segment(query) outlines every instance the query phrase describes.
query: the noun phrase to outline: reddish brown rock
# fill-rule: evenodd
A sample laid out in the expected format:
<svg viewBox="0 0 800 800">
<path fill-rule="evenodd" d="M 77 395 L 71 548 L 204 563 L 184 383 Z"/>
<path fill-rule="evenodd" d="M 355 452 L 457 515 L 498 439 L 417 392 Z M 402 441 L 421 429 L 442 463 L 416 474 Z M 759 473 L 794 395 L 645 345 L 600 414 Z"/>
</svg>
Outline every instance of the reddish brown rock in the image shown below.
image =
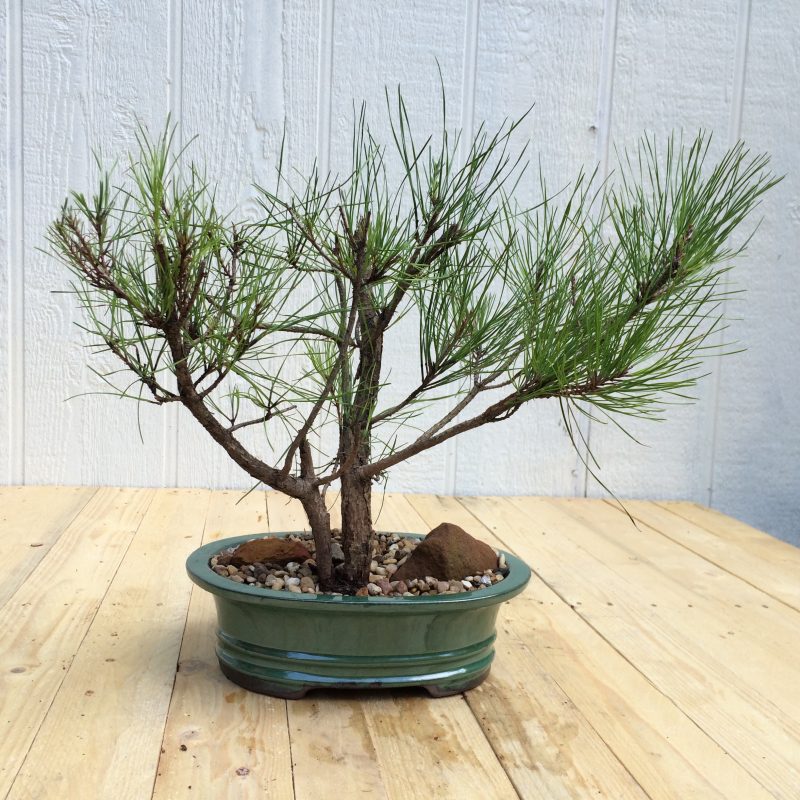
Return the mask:
<svg viewBox="0 0 800 800">
<path fill-rule="evenodd" d="M 487 544 L 476 539 L 458 526 L 450 523 L 442 523 L 429 533 L 392 577 L 395 581 L 432 576 L 439 580 L 460 580 L 469 575 L 480 574 L 489 569 L 497 569 L 498 561 L 495 551 Z"/>
<path fill-rule="evenodd" d="M 264 563 L 285 564 L 289 562 L 302 562 L 309 558 L 311 554 L 303 544 L 290 539 L 269 538 L 249 541 L 241 545 L 231 554 L 230 563 L 237 566 L 259 562 Z"/>
</svg>

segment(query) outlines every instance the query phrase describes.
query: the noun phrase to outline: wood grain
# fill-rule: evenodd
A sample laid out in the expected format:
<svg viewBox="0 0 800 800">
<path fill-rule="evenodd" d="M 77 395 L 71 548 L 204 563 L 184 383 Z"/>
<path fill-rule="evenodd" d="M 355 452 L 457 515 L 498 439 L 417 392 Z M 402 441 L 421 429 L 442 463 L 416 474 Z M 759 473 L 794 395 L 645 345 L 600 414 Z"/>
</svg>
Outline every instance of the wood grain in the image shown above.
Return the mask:
<svg viewBox="0 0 800 800">
<path fill-rule="evenodd" d="M 289 721 L 297 798 L 317 798 L 323 781 L 348 788 L 350 792 L 362 791 L 365 785 L 379 796 L 401 799 L 410 796 L 436 796 L 456 785 L 464 791 L 502 800 L 517 796 L 514 788 L 497 760 L 480 726 L 462 696 L 433 701 L 416 690 L 389 696 L 384 693 L 360 693 L 353 699 L 343 694 L 337 704 L 330 706 L 313 693 L 301 700 L 289 703 Z M 388 530 L 420 530 L 421 520 L 401 498 L 391 495 L 385 498 L 375 497 L 376 510 L 381 506 L 380 528 Z M 288 504 L 270 492 L 268 496 L 271 530 L 297 530 L 303 527 L 302 509 L 293 502 Z M 325 775 L 317 774 L 312 765 L 321 758 L 327 766 Z M 362 771 L 352 771 L 349 766 L 351 756 L 357 764 L 369 765 Z M 416 766 L 410 775 L 408 768 L 410 762 Z"/>
<path fill-rule="evenodd" d="M 488 681 L 465 695 L 432 701 L 420 692 L 320 692 L 291 703 L 245 692 L 221 677 L 213 651 L 214 602 L 204 591 L 191 594 L 182 563 L 193 546 L 230 534 L 305 527 L 299 506 L 274 494 L 169 490 L 0 489 L 3 510 L 19 509 L 0 526 L 0 547 L 23 536 L 34 507 L 47 507 L 43 517 L 64 529 L 0 612 L 6 647 L 0 657 L 0 796 L 15 798 L 76 797 L 162 798 L 221 797 L 311 798 L 370 796 L 387 798 L 446 797 L 465 794 L 493 798 L 716 799 L 793 800 L 800 777 L 795 754 L 800 750 L 799 612 L 736 575 L 750 558 L 757 563 L 752 577 L 768 582 L 769 549 L 775 550 L 777 579 L 791 567 L 795 551 L 738 522 L 687 503 L 671 508 L 637 502 L 632 509 L 642 520 L 638 529 L 607 501 L 375 495 L 380 529 L 424 531 L 444 520 L 456 522 L 486 541 L 515 551 L 532 565 L 535 575 L 525 592 L 500 610 L 496 661 Z M 724 543 L 729 564 L 718 565 L 699 554 L 720 555 L 710 536 Z M 92 496 L 68 523 L 70 510 L 84 494 Z"/>
<path fill-rule="evenodd" d="M 3 703 L 0 721 L 0 797 L 8 791 L 49 708 L 61 686 L 113 578 L 153 496 L 150 490 L 105 489 L 96 493 L 80 514 L 58 539 L 27 580 L 0 610 L 0 627 L 5 633 L 4 648 L 0 654 L 0 697 Z"/>
<path fill-rule="evenodd" d="M 164 735 L 153 797 L 159 799 L 191 797 L 212 799 L 227 796 L 276 800 L 293 797 L 291 760 L 285 701 L 248 692 L 228 681 L 220 672 L 214 650 L 216 617 L 213 595 L 194 587 L 192 593 Z M 265 531 L 265 502 L 263 493 L 254 492 L 243 500 L 239 492 L 219 492 L 213 494 L 206 521 L 203 544 L 223 537 Z"/>
<path fill-rule="evenodd" d="M 768 595 L 800 611 L 800 549 L 776 539 L 727 515 L 690 503 L 655 503 L 640 501 L 625 501 L 625 508 L 637 521 L 641 521 L 713 563 L 755 586 Z"/>
<path fill-rule="evenodd" d="M 187 553 L 200 544 L 209 495 L 201 490 L 159 492 L 149 507 L 88 631 L 38 732 L 36 738 L 8 796 L 14 798 L 45 796 L 56 786 L 65 797 L 99 798 L 115 797 L 135 800 L 151 794 L 184 623 L 190 590 L 188 579 L 179 580 Z"/>
<path fill-rule="evenodd" d="M 54 490 L 50 487 L 2 487 L 0 491 L 0 606 L 4 605 L 29 576 L 38 563 L 45 557 L 58 538 L 97 491 L 92 488 L 61 488 Z"/>
<path fill-rule="evenodd" d="M 158 130 L 170 108 L 185 137 L 201 134 L 192 154 L 206 156 L 224 208 L 239 204 L 245 216 L 255 213 L 249 183 L 270 179 L 285 124 L 288 167 L 306 170 L 314 160 L 341 173 L 349 147 L 351 100 L 365 98 L 375 119 L 383 115 L 383 87 L 404 84 L 418 129 L 430 130 L 438 121 L 437 58 L 449 96 L 450 123 L 475 128 L 484 118 L 492 125 L 537 103 L 521 134 L 554 189 L 571 179 L 581 165 L 606 169 L 606 154 L 648 132 L 714 130 L 716 154 L 741 134 L 754 149 L 773 152 L 776 172 L 791 176 L 764 201 L 764 223 L 732 277 L 734 288 L 747 288 L 746 298 L 726 303 L 733 323 L 727 340 L 740 342 L 745 352 L 709 366 L 715 374 L 700 385 L 697 406 L 670 409 L 666 426 L 632 425 L 633 432 L 651 447 L 641 449 L 609 426 L 592 425 L 591 439 L 606 483 L 620 496 L 692 499 L 711 504 L 791 541 L 797 541 L 799 431 L 789 424 L 776 436 L 774 421 L 797 417 L 797 376 L 787 371 L 799 336 L 791 254 L 798 250 L 797 149 L 793 146 L 799 103 L 792 65 L 797 63 L 800 22 L 793 0 L 680 0 L 664 5 L 645 0 L 546 0 L 448 0 L 437 4 L 300 0 L 290 3 L 131 0 L 125 3 L 9 0 L 0 10 L 0 61 L 7 67 L 0 89 L 0 126 L 6 134 L 0 153 L 0 298 L 0 439 L 6 447 L 0 466 L 0 482 L 250 487 L 249 481 L 180 410 L 121 404 L 106 396 L 65 398 L 104 387 L 86 367 L 85 336 L 72 324 L 81 318 L 72 296 L 52 293 L 67 287 L 67 273 L 42 251 L 44 232 L 69 187 L 87 192 L 94 182 L 93 146 L 109 161 L 129 151 L 137 118 Z M 555 403 L 534 403 L 505 423 L 500 439 L 494 426 L 471 433 L 392 471 L 390 489 L 465 493 L 584 494 L 587 473 L 569 446 Z M 418 377 L 414 317 L 410 314 L 386 357 L 393 365 L 387 403 Z M 243 436 L 266 457 L 275 454 L 256 428 Z M 534 175 L 520 186 L 521 199 L 534 199 Z M 100 369 L 113 364 L 102 354 L 91 361 Z M 286 375 L 299 374 L 300 364 L 292 361 Z M 589 480 L 590 495 L 603 492 Z"/>
<path fill-rule="evenodd" d="M 523 634 L 525 621 L 516 607 L 528 602 L 527 593 L 501 609 L 498 622 L 497 652 L 489 678 L 478 688 L 466 694 L 466 699 L 521 797 L 552 798 L 646 798 L 644 791 L 550 673 L 541 659 L 538 644 Z M 407 499 L 423 520 L 427 529 L 445 521 L 456 523 L 496 548 L 506 546 L 455 498 L 415 494 Z M 514 714 L 496 714 L 499 708 L 514 708 Z"/>
<path fill-rule="evenodd" d="M 769 680 L 754 684 L 765 645 L 754 636 L 755 620 L 748 619 L 752 608 L 735 609 L 740 594 L 751 588 L 739 580 L 728 599 L 730 622 L 726 627 L 720 602 L 716 622 L 707 615 L 710 605 L 699 596 L 697 585 L 685 587 L 683 600 L 671 595 L 655 569 L 648 569 L 648 550 L 613 558 L 600 520 L 575 524 L 574 514 L 565 510 L 577 501 L 550 502 L 543 500 L 465 500 L 467 508 L 480 508 L 484 519 L 491 514 L 492 528 L 531 563 L 554 591 L 666 696 L 766 788 L 781 797 L 791 797 L 791 786 L 797 782 L 795 758 L 800 736 L 791 680 L 785 672 L 775 683 L 791 694 L 779 704 L 780 688 L 766 687 L 778 662 L 783 660 L 800 631 L 796 628 L 781 652 L 778 635 L 770 651 L 773 657 Z M 697 558 L 695 575 L 699 584 L 709 570 L 733 581 L 732 577 Z M 653 537 L 640 536 L 639 543 L 644 549 L 653 545 Z M 615 525 L 616 536 L 624 532 L 619 524 Z M 792 672 L 797 666 L 780 663 Z M 667 572 L 671 566 L 668 562 L 661 565 Z"/>
</svg>

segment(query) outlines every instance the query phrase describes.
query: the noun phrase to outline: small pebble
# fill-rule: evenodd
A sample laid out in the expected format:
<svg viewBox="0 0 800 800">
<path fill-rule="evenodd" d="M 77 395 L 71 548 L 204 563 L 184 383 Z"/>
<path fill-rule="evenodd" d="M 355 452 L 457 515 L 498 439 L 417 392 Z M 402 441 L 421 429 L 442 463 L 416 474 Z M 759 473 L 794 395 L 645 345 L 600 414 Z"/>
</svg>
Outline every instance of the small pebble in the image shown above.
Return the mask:
<svg viewBox="0 0 800 800">
<path fill-rule="evenodd" d="M 400 534 L 376 534 L 370 547 L 372 554 L 368 584 L 357 591 L 357 596 L 385 596 L 392 597 L 448 594 L 477 591 L 503 580 L 508 571 L 506 556 L 498 551 L 498 568 L 486 570 L 483 574 L 468 575 L 460 580 L 440 580 L 433 576 L 396 581 L 393 576 L 417 546 L 417 540 L 403 538 Z M 209 565 L 216 574 L 253 589 L 263 588 L 296 593 L 317 594 L 322 593 L 317 580 L 313 538 L 308 534 L 289 536 L 291 540 L 302 542 L 313 555 L 301 563 L 291 562 L 285 565 L 257 563 L 243 565 L 239 569 L 229 563 L 234 547 L 227 548 L 210 558 Z M 333 541 L 332 552 L 338 563 L 344 558 L 340 541 Z M 341 564 L 336 568 L 341 571 Z"/>
</svg>

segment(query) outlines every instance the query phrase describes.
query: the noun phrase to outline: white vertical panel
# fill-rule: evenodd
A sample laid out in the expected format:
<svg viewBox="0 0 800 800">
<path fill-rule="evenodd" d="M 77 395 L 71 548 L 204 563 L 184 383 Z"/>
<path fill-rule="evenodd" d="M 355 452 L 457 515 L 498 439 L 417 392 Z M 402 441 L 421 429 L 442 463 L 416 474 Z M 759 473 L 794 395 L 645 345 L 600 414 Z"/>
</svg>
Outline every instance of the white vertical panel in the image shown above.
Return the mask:
<svg viewBox="0 0 800 800">
<path fill-rule="evenodd" d="M 93 190 L 96 174 L 91 151 L 97 152 L 108 167 L 117 159 L 125 166 L 124 156 L 135 148 L 135 132 L 137 120 L 156 135 L 164 124 L 167 107 L 167 41 L 166 10 L 160 0 L 135 0 L 122 5 L 108 1 L 86 3 L 82 28 L 73 31 L 77 73 L 82 78 L 75 87 L 74 103 L 81 110 L 74 123 L 74 137 L 71 142 L 70 186 Z M 163 483 L 161 449 L 164 410 L 151 404 L 119 399 L 105 394 L 91 394 L 82 401 L 68 401 L 75 414 L 81 414 L 81 463 L 80 482 L 90 484 L 159 485 Z M 86 392 L 104 392 L 109 388 L 93 373 L 84 370 L 81 389 Z M 87 361 L 97 369 L 119 370 L 122 366 L 116 358 L 107 353 Z M 86 359 L 87 351 L 78 347 L 76 342 L 88 340 L 73 326 L 68 339 L 78 357 Z M 70 483 L 77 478 L 67 456 L 63 471 Z M 132 379 L 127 372 L 120 375 L 118 385 L 127 386 Z"/>
<path fill-rule="evenodd" d="M 736 285 L 746 291 L 728 306 L 736 320 L 732 332 L 747 350 L 719 365 L 721 371 L 712 500 L 716 507 L 800 545 L 800 392 L 800 284 L 797 279 L 800 244 L 800 195 L 798 180 L 800 129 L 800 8 L 794 0 L 776 2 L 752 1 L 742 112 L 741 135 L 753 150 L 771 152 L 775 171 L 787 177 L 764 201 L 762 223 L 743 263 L 733 272 Z"/>
<path fill-rule="evenodd" d="M 266 3 L 255 0 L 242 0 L 221 5 L 211 0 L 184 0 L 183 77 L 183 124 L 186 135 L 199 134 L 199 139 L 191 148 L 192 155 L 208 165 L 209 178 L 218 182 L 218 201 L 221 209 L 238 209 L 235 216 L 251 218 L 259 212 L 252 183 L 273 185 L 285 122 L 287 127 L 287 159 L 289 169 L 308 165 L 315 153 L 317 133 L 319 3 L 292 3 L 285 6 L 275 0 Z M 185 412 L 181 417 L 178 456 L 179 482 L 183 485 L 249 486 L 252 482 Z M 241 431 L 241 438 L 263 459 L 273 461 L 283 442 L 280 431 L 275 435 L 274 447 L 269 447 L 259 426 Z"/>
<path fill-rule="evenodd" d="M 184 29 L 183 0 L 167 0 L 167 109 L 169 117 L 169 124 L 174 127 L 175 142 L 179 148 L 184 144 L 185 132 L 183 125 L 183 37 Z M 178 459 L 181 407 L 176 403 L 167 405 L 161 412 L 161 466 L 160 485 L 165 486 L 178 486 Z M 164 382 L 170 389 L 177 388 L 173 377 L 168 381 L 165 374 Z"/>
<path fill-rule="evenodd" d="M 430 134 L 436 134 L 441 124 L 440 89 L 436 62 L 438 58 L 447 97 L 448 125 L 456 128 L 462 120 L 461 100 L 462 96 L 466 10 L 464 0 L 444 0 L 434 3 L 420 1 L 403 3 L 381 0 L 369 4 L 352 0 L 337 0 L 334 24 L 331 167 L 334 173 L 345 175 L 350 161 L 353 103 L 367 102 L 368 116 L 377 139 L 386 143 L 390 155 L 393 145 L 385 107 L 384 86 L 392 92 L 400 85 L 408 102 L 410 122 L 416 139 L 421 143 Z M 395 403 L 420 381 L 416 316 L 410 313 L 388 332 L 385 346 L 383 378 L 391 383 L 384 391 L 381 404 Z M 427 491 L 445 491 L 446 447 L 438 447 L 392 468 L 387 489 L 394 491 L 425 487 Z M 445 403 L 424 412 L 413 422 L 423 430 L 448 409 Z M 407 441 L 418 432 L 407 428 L 401 441 Z"/>
<path fill-rule="evenodd" d="M 737 40 L 737 7 L 726 0 L 677 0 L 668 4 L 637 0 L 620 0 L 614 74 L 611 143 L 619 147 L 634 146 L 643 132 L 654 133 L 663 144 L 672 130 L 693 137 L 700 127 L 717 133 L 710 153 L 715 158 L 726 149 Z M 696 405 L 668 407 L 666 423 L 625 422 L 625 426 L 647 447 L 636 444 L 611 424 L 591 424 L 590 445 L 601 465 L 600 478 L 619 496 L 706 499 L 714 412 L 713 383 L 706 379 L 696 388 Z M 591 478 L 588 484 L 589 495 L 603 492 Z"/>
<path fill-rule="evenodd" d="M 90 148 L 117 155 L 129 148 L 136 113 L 147 123 L 151 114 L 162 117 L 165 53 L 164 27 L 160 4 L 153 2 L 106 3 L 85 1 L 68 3 L 42 1 L 25 6 L 23 24 L 24 148 L 25 407 L 26 480 L 30 482 L 78 482 L 141 483 L 157 480 L 158 446 L 137 447 L 136 408 L 121 401 L 82 397 L 65 403 L 67 397 L 103 387 L 85 368 L 87 353 L 80 345 L 85 341 L 73 324 L 79 318 L 73 296 L 52 293 L 68 286 L 68 274 L 53 258 L 40 252 L 46 227 L 56 214 L 68 187 L 84 190 L 93 188 Z M 145 413 L 143 427 L 150 427 Z"/>
<path fill-rule="evenodd" d="M 532 202 L 538 197 L 538 158 L 551 191 L 576 178 L 582 167 L 592 169 L 597 158 L 597 104 L 602 58 L 603 7 L 595 2 L 529 4 L 482 0 L 480 23 L 475 118 L 496 125 L 507 116 L 519 116 L 534 102 L 534 108 L 521 129 L 520 144 L 529 138 L 532 168 L 518 192 L 520 203 Z M 564 430 L 558 405 L 551 401 L 532 401 L 508 421 L 484 427 L 459 438 L 456 488 L 460 494 L 574 494 L 582 489 L 583 475 L 580 462 Z"/>
<path fill-rule="evenodd" d="M 5 451 L 0 461 L 0 483 L 12 482 L 19 483 L 24 479 L 22 451 L 22 442 L 12 422 L 20 410 L 22 377 L 19 373 L 23 364 L 21 343 L 18 330 L 22 310 L 20 306 L 21 292 L 20 274 L 22 199 L 20 195 L 22 162 L 20 153 L 22 142 L 21 119 L 21 22 L 20 3 L 8 0 L 0 10 L 2 37 L 0 44 L 0 62 L 3 66 L 3 80 L 0 89 L 0 128 L 3 132 L 3 145 L 0 151 L 0 249 L 2 255 L 2 268 L 0 272 L 0 386 L 0 440 Z"/>
<path fill-rule="evenodd" d="M 439 115 L 437 58 L 447 90 L 449 124 L 474 130 L 484 118 L 492 125 L 537 103 L 523 131 L 553 186 L 573 178 L 581 165 L 605 164 L 612 145 L 632 145 L 641 133 L 713 128 L 717 155 L 740 132 L 755 148 L 773 151 L 777 170 L 790 175 L 763 205 L 765 222 L 731 280 L 748 294 L 727 306 L 731 316 L 744 318 L 731 331 L 748 352 L 710 365 L 717 373 L 699 387 L 699 405 L 671 409 L 667 423 L 634 425 L 634 432 L 652 447 L 642 449 L 607 426 L 592 425 L 590 435 L 605 480 L 619 495 L 685 497 L 706 501 L 790 539 L 797 532 L 800 434 L 791 421 L 797 416 L 798 287 L 793 278 L 800 228 L 796 186 L 800 12 L 794 0 L 751 0 L 725 0 L 573 0 L 443 0 L 438 3 L 341 0 L 234 0 L 222 4 L 207 0 L 35 0 L 7 0 L 2 10 L 0 123 L 5 135 L 0 157 L 0 443 L 0 481 L 248 486 L 250 481 L 182 409 L 140 408 L 144 446 L 139 441 L 136 404 L 103 396 L 64 401 L 67 396 L 102 387 L 86 366 L 85 336 L 72 324 L 79 316 L 71 296 L 51 294 L 67 284 L 66 271 L 37 249 L 68 187 L 92 189 L 91 147 L 116 157 L 130 148 L 136 116 L 157 132 L 170 109 L 185 135 L 201 134 L 191 152 L 220 179 L 219 203 L 254 214 L 250 182 L 270 180 L 285 123 L 289 166 L 307 171 L 313 160 L 342 174 L 348 168 L 352 102 L 366 98 L 377 135 L 389 143 L 382 87 L 402 83 L 417 131 L 437 130 Z M 533 403 L 507 422 L 471 433 L 393 469 L 389 489 L 473 493 L 582 493 L 586 476 L 564 433 L 554 403 Z M 417 380 L 416 321 L 409 315 L 388 342 L 385 362 L 393 384 L 385 403 Z M 258 455 L 270 456 L 259 430 L 246 434 Z M 522 188 L 522 200 L 535 197 L 534 176 Z M 417 421 L 426 426 L 436 411 Z"/>
</svg>

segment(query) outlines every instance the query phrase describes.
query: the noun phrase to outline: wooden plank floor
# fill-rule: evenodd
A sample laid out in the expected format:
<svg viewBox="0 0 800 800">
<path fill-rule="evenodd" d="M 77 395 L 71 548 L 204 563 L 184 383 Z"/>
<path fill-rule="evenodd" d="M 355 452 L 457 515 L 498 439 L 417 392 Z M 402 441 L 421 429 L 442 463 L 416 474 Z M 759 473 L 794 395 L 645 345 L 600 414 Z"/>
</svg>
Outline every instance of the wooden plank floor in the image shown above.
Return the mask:
<svg viewBox="0 0 800 800">
<path fill-rule="evenodd" d="M 302 509 L 278 495 L 188 490 L 0 487 L 0 783 L 0 798 L 121 799 L 216 798 L 499 798 L 706 799 L 800 798 L 800 551 L 725 516 L 691 504 L 632 501 L 626 505 L 637 526 L 616 506 L 602 500 L 526 498 L 461 498 L 389 495 L 380 503 L 379 529 L 422 532 L 447 519 L 524 558 L 535 572 L 527 591 L 500 611 L 496 662 L 486 683 L 465 695 L 435 701 L 416 691 L 381 693 L 312 693 L 301 701 L 284 701 L 248 693 L 223 678 L 213 654 L 214 605 L 210 595 L 192 587 L 182 568 L 186 557 L 198 544 L 234 534 L 303 528 Z"/>
</svg>

